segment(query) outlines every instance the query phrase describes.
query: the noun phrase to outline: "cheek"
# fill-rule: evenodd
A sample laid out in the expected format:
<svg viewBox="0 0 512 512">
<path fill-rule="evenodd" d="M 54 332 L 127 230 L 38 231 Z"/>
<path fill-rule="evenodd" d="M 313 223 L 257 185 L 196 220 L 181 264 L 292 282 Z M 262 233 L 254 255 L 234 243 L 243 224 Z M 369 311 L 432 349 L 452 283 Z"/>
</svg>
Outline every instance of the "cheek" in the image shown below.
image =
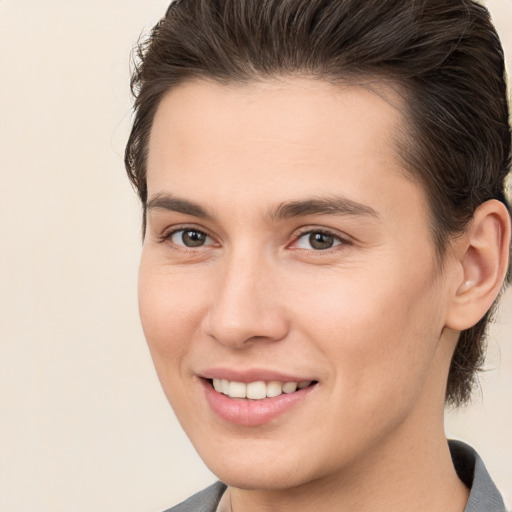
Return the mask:
<svg viewBox="0 0 512 512">
<path fill-rule="evenodd" d="M 332 373 L 342 391 L 346 390 L 361 397 L 361 403 L 388 395 L 390 400 L 398 393 L 418 393 L 430 369 L 442 327 L 437 288 L 430 272 L 404 274 L 402 270 L 394 272 L 389 266 L 387 277 L 374 286 L 374 280 L 368 276 L 364 279 L 338 279 L 325 284 L 325 292 L 314 297 L 297 294 L 301 298 L 303 328 L 311 339 L 316 339 L 319 347 L 331 361 Z"/>
<path fill-rule="evenodd" d="M 144 333 L 157 375 L 168 401 L 175 411 L 187 411 L 195 401 L 190 384 L 191 375 L 187 369 L 187 357 L 190 353 L 193 339 L 200 323 L 201 313 L 201 287 L 193 285 L 188 278 L 175 273 L 172 268 L 153 261 L 151 255 L 145 256 L 143 251 L 140 267 L 138 292 L 140 317 Z M 182 415 L 178 418 L 189 419 L 195 415 Z"/>
<path fill-rule="evenodd" d="M 138 286 L 139 308 L 142 326 L 155 366 L 160 378 L 162 378 L 162 373 L 172 369 L 169 374 L 176 373 L 175 368 L 180 367 L 180 363 L 187 352 L 191 341 L 200 324 L 202 315 L 201 304 L 205 294 L 200 286 L 195 286 L 186 275 L 178 273 L 173 269 L 153 262 L 151 256 L 143 253 L 139 271 L 139 282 Z"/>
</svg>

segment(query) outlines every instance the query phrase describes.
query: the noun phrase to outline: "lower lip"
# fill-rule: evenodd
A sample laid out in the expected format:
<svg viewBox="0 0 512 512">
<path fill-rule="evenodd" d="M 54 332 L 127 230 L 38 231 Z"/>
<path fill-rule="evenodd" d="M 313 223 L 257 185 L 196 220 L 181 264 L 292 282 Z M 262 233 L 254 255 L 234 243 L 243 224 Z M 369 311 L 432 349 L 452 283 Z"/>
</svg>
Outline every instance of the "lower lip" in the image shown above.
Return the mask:
<svg viewBox="0 0 512 512">
<path fill-rule="evenodd" d="M 201 378 L 201 382 L 205 391 L 206 398 L 212 410 L 221 418 L 232 423 L 244 426 L 256 426 L 271 422 L 301 402 L 316 386 L 316 384 L 289 394 L 284 394 L 274 397 L 257 400 L 235 398 L 231 398 L 214 390 L 210 381 Z"/>
</svg>

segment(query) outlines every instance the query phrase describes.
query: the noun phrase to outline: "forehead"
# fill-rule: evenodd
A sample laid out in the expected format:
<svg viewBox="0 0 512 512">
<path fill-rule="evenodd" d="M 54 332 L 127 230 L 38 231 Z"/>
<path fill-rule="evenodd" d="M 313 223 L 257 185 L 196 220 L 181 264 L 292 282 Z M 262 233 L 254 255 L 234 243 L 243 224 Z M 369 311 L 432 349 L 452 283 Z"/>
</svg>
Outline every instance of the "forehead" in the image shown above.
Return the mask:
<svg viewBox="0 0 512 512">
<path fill-rule="evenodd" d="M 298 199 L 305 195 L 340 194 L 373 203 L 385 192 L 398 188 L 397 192 L 412 185 L 397 150 L 396 139 L 405 124 L 399 109 L 402 101 L 394 91 L 383 86 L 336 85 L 313 79 L 285 78 L 237 85 L 223 85 L 207 81 L 188 82 L 168 92 L 164 97 L 156 113 L 150 137 L 148 159 L 148 196 L 164 192 L 187 196 L 214 205 L 233 203 L 238 199 L 244 206 Z"/>
<path fill-rule="evenodd" d="M 187 150 L 186 142 L 193 140 L 197 147 L 198 139 L 202 139 L 203 149 L 209 144 L 232 142 L 232 150 L 244 150 L 239 144 L 250 141 L 254 144 L 257 138 L 270 150 L 281 146 L 284 152 L 287 145 L 289 155 L 315 150 L 325 150 L 343 145 L 361 153 L 367 152 L 366 144 L 371 143 L 374 149 L 395 149 L 394 139 L 404 123 L 400 111 L 403 101 L 391 88 L 380 83 L 346 84 L 333 84 L 319 80 L 303 78 L 283 78 L 271 80 L 224 85 L 207 80 L 186 82 L 168 92 L 159 105 L 153 124 L 150 139 L 150 162 L 161 139 L 172 135 L 180 145 L 180 150 Z"/>
</svg>

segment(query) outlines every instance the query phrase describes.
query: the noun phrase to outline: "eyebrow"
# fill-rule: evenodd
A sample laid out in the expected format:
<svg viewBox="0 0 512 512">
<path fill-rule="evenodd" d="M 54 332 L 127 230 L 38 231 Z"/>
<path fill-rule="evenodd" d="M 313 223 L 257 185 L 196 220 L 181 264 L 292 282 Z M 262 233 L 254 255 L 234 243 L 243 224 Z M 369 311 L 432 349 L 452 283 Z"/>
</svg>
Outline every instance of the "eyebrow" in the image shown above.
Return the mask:
<svg viewBox="0 0 512 512">
<path fill-rule="evenodd" d="M 379 218 L 379 214 L 375 210 L 369 206 L 352 200 L 342 196 L 331 196 L 327 197 L 315 198 L 302 200 L 283 202 L 269 212 L 271 220 L 284 220 L 297 217 L 302 217 L 310 215 L 340 215 L 367 216 Z M 171 194 L 157 194 L 150 198 L 146 205 L 146 210 L 149 211 L 159 209 L 176 212 L 201 218 L 211 220 L 213 219 L 213 215 L 196 202 L 176 197 Z"/>
<path fill-rule="evenodd" d="M 326 197 L 287 202 L 281 204 L 271 212 L 271 218 L 275 220 L 286 219 L 311 215 L 342 215 L 367 216 L 379 218 L 378 212 L 369 206 L 352 200 L 342 196 L 329 196 Z"/>
<path fill-rule="evenodd" d="M 146 210 L 149 211 L 161 209 L 163 210 L 172 211 L 205 219 L 212 219 L 213 217 L 210 213 L 197 203 L 176 197 L 170 194 L 157 194 L 150 199 L 146 204 Z"/>
</svg>

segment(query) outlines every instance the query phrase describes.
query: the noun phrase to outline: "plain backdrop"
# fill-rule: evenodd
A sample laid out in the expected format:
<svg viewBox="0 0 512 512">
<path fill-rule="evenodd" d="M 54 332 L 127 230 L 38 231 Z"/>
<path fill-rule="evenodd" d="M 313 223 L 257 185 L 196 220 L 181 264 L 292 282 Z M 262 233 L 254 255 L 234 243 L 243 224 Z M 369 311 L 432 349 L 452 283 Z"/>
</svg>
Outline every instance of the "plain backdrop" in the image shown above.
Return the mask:
<svg viewBox="0 0 512 512">
<path fill-rule="evenodd" d="M 167 0 L 65 0 L 0 0 L 0 512 L 159 512 L 214 480 L 184 436 L 160 390 L 139 324 L 136 297 L 137 268 L 140 251 L 140 215 L 138 201 L 125 176 L 122 157 L 130 123 L 129 52 L 142 32 L 147 32 L 164 12 Z M 492 334 L 488 365 L 472 407 L 448 415 L 448 435 L 468 441 L 480 451 L 510 507 L 512 500 L 512 297 L 507 296 Z M 494 0 L 488 2 L 508 53 L 512 55 L 512 0 Z"/>
</svg>

